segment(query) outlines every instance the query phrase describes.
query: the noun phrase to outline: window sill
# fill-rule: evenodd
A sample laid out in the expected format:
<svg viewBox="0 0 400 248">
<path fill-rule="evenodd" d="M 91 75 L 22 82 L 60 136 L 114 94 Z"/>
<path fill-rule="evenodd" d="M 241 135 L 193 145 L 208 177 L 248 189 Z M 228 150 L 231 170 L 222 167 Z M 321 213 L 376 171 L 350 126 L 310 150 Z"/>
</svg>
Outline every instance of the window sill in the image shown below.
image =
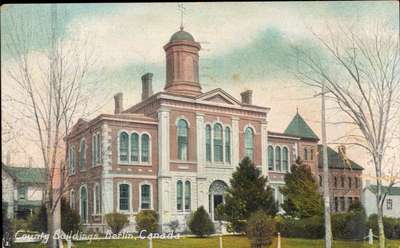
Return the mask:
<svg viewBox="0 0 400 248">
<path fill-rule="evenodd" d="M 95 217 L 101 217 L 103 215 L 100 213 L 96 213 L 98 214 L 93 214 L 90 216 Z"/>
<path fill-rule="evenodd" d="M 150 162 L 137 162 L 133 163 L 125 162 L 120 162 L 120 161 L 116 164 L 119 166 L 146 166 L 151 167 L 152 165 L 152 163 Z"/>
</svg>

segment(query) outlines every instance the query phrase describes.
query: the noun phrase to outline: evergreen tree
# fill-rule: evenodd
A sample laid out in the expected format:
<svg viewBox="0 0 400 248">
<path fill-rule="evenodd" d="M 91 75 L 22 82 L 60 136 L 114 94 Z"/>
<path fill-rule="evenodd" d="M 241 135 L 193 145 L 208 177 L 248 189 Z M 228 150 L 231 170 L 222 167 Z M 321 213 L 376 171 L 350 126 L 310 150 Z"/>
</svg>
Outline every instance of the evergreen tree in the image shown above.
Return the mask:
<svg viewBox="0 0 400 248">
<path fill-rule="evenodd" d="M 225 220 L 229 222 L 228 228 L 232 231 L 239 232 L 246 232 L 246 223 L 250 216 L 250 215 L 258 210 L 262 210 L 271 215 L 275 215 L 277 211 L 277 205 L 273 197 L 272 191 L 271 187 L 267 186 L 267 178 L 262 176 L 260 170 L 257 169 L 249 158 L 245 157 L 240 163 L 236 171 L 234 172 L 230 181 L 231 186 L 228 189 L 225 198 L 225 204 L 219 206 L 219 211 L 223 218 Z"/>
<path fill-rule="evenodd" d="M 293 217 L 304 218 L 323 214 L 323 202 L 322 197 L 318 191 L 318 187 L 317 183 L 313 177 L 310 169 L 307 165 L 303 164 L 300 158 L 298 158 L 291 168 L 291 172 L 286 174 L 284 180 L 286 185 L 280 188 L 280 192 L 284 195 L 286 199 L 282 205 L 281 205 L 286 214 Z"/>
<path fill-rule="evenodd" d="M 196 235 L 197 236 L 202 237 L 207 236 L 214 233 L 215 232 L 215 228 L 213 222 L 212 222 L 210 217 L 206 211 L 205 210 L 203 206 L 200 206 L 194 213 L 191 218 L 189 222 L 189 227 L 192 233 Z"/>
</svg>

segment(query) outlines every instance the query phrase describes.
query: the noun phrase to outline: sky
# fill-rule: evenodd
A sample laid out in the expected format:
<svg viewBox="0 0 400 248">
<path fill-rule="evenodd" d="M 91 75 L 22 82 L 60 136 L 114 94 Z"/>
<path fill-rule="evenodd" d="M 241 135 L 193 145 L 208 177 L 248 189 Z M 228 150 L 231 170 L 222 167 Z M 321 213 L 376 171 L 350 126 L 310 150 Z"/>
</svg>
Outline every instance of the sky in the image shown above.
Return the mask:
<svg viewBox="0 0 400 248">
<path fill-rule="evenodd" d="M 359 27 L 368 27 L 378 20 L 384 20 L 390 29 L 399 32 L 399 10 L 397 1 L 362 1 L 339 2 L 296 2 L 206 3 L 200 2 L 184 4 L 185 9 L 183 19 L 184 29 L 192 34 L 202 47 L 200 54 L 200 82 L 204 92 L 219 87 L 240 99 L 240 92 L 247 89 L 254 89 L 254 104 L 270 107 L 269 130 L 283 132 L 297 111 L 301 114 L 316 133 L 320 136 L 320 99 L 313 96 L 319 91 L 294 80 L 289 68 L 294 65 L 291 58 L 291 48 L 298 45 L 313 48 L 316 42 L 310 31 L 325 32 L 328 25 L 355 25 Z M 61 41 L 67 43 L 72 40 L 86 40 L 97 59 L 90 72 L 90 77 L 96 78 L 96 87 L 104 94 L 99 94 L 94 103 L 102 106 L 91 117 L 101 113 L 113 113 L 113 95 L 118 92 L 124 92 L 124 107 L 140 102 L 141 86 L 140 76 L 148 71 L 154 73 L 153 88 L 155 92 L 163 90 L 165 80 L 165 55 L 163 47 L 168 41 L 171 35 L 179 29 L 181 16 L 176 3 L 109 4 L 57 4 L 59 19 L 57 26 L 57 35 Z M 13 55 L 7 47 L 9 40 L 7 33 L 13 31 L 13 24 L 6 17 L 10 15 L 17 16 L 17 24 L 23 24 L 30 42 L 29 52 L 38 59 L 51 45 L 43 39 L 43 32 L 50 24 L 50 5 L 45 4 L 27 5 L 2 5 L 1 26 L 1 64 L 2 72 L 13 65 Z M 35 148 L 29 146 L 22 152 L 14 148 L 14 163 L 24 163 L 29 156 L 33 156 L 36 163 L 40 164 L 40 158 Z M 367 163 L 368 158 L 357 148 L 349 148 L 350 158 L 363 165 Z M 334 125 L 328 125 L 328 142 L 332 142 L 349 130 L 342 130 Z M 6 73 L 2 73 L 2 90 L 12 94 L 14 88 L 13 83 Z M 330 110 L 328 103 L 327 122 L 335 122 L 339 116 L 336 110 Z M 2 105 L 2 112 L 7 114 L 7 109 Z"/>
</svg>

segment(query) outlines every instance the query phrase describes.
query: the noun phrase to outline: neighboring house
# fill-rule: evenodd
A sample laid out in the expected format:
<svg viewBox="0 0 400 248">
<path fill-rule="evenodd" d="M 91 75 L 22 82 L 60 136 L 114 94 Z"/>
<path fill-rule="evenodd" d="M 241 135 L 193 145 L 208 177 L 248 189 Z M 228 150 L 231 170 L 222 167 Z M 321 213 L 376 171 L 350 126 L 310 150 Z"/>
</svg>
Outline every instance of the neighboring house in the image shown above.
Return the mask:
<svg viewBox="0 0 400 248">
<path fill-rule="evenodd" d="M 391 187 L 390 190 L 385 185 L 383 188 L 383 192 L 387 193 L 384 203 L 383 208 L 383 215 L 389 217 L 400 218 L 400 187 Z M 369 185 L 368 182 L 366 186 L 363 190 L 362 201 L 366 211 L 367 216 L 377 213 L 376 198 L 377 186 L 375 185 Z"/>
<path fill-rule="evenodd" d="M 41 206 L 44 195 L 44 191 L 46 184 L 45 169 L 43 168 L 22 167 L 8 166 L 2 163 L 2 201 L 6 203 L 7 207 L 7 213 L 9 217 L 23 218 L 30 214 Z"/>
<path fill-rule="evenodd" d="M 159 223 L 162 231 L 168 231 L 170 222 L 177 219 L 180 224 L 179 231 L 186 229 L 186 221 L 190 214 L 200 206 L 204 206 L 215 223 L 220 223 L 214 211 L 222 202 L 232 174 L 241 160 L 246 156 L 250 157 L 263 176 L 269 177 L 269 182 L 275 190 L 275 196 L 278 201 L 284 201 L 278 189 L 284 184 L 283 178 L 297 158 L 301 157 L 310 167 L 317 180 L 320 172 L 318 165 L 318 143 L 319 139 L 298 113 L 284 133 L 273 132 L 268 129 L 269 112 L 271 108 L 253 105 L 251 90 L 241 92 L 241 101 L 219 88 L 204 92 L 199 81 L 199 55 L 200 45 L 190 34 L 182 29 L 173 35 L 164 47 L 166 54 L 166 83 L 163 91 L 153 94 L 152 87 L 153 74 L 149 73 L 142 76 L 142 101 L 128 108 L 123 108 L 123 93 L 115 94 L 115 103 L 114 114 L 102 114 L 91 120 L 80 119 L 65 138 L 67 145 L 67 162 L 71 189 L 68 195 L 70 205 L 80 214 L 82 223 L 85 228 L 102 232 L 106 226 L 104 214 L 118 212 L 125 214 L 129 217 L 130 223 L 126 230 L 135 231 L 135 216 L 140 210 L 153 209 L 159 213 Z M 361 170 L 355 175 L 347 167 L 338 170 L 353 177 L 360 176 Z"/>
</svg>

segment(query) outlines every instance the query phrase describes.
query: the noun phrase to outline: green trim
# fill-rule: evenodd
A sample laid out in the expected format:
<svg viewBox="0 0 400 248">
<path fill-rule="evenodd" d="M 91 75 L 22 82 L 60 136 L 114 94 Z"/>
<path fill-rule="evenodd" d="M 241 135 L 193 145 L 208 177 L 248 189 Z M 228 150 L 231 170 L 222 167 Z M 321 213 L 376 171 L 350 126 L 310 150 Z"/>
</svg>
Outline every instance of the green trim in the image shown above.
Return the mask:
<svg viewBox="0 0 400 248">
<path fill-rule="evenodd" d="M 400 195 L 400 187 L 391 187 L 389 191 L 387 186 L 382 186 L 382 189 L 384 193 L 388 193 L 388 195 Z M 377 190 L 377 186 L 375 185 L 372 185 L 368 186 L 368 188 L 372 193 L 376 194 Z"/>
</svg>

